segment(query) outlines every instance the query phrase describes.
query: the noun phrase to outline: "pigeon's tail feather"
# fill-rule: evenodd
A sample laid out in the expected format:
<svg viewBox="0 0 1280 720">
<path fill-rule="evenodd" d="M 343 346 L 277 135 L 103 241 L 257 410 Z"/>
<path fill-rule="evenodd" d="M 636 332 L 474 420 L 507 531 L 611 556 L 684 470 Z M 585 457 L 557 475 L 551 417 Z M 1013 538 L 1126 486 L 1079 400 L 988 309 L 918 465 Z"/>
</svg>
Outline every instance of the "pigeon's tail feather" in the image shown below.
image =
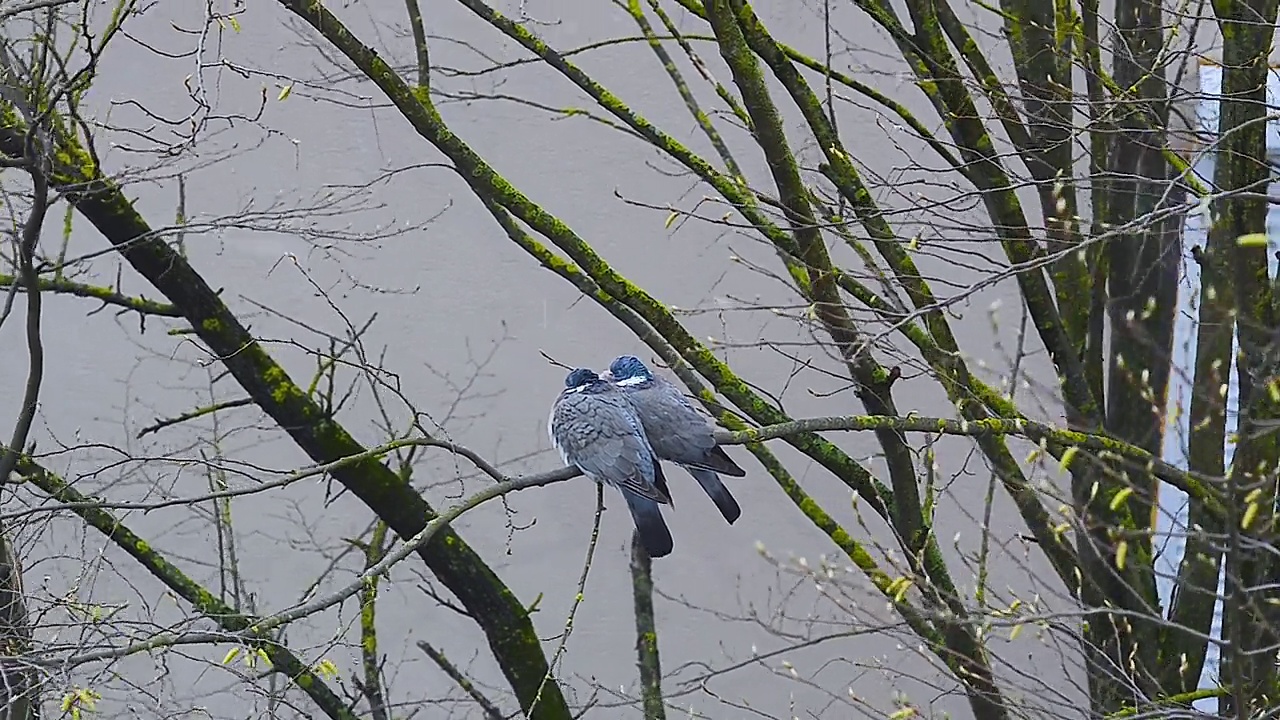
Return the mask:
<svg viewBox="0 0 1280 720">
<path fill-rule="evenodd" d="M 746 477 L 746 471 L 736 464 L 718 445 L 709 450 L 700 462 L 690 463 L 690 466 L 708 470 L 733 477 Z"/>
<path fill-rule="evenodd" d="M 654 473 L 654 485 L 665 499 L 665 503 L 674 507 L 674 502 L 672 497 L 659 459 L 655 455 L 652 461 Z"/>
<path fill-rule="evenodd" d="M 642 544 L 652 559 L 669 555 L 673 549 L 673 539 L 656 502 L 624 490 L 623 494 L 632 516 Z"/>
<path fill-rule="evenodd" d="M 736 500 L 719 478 L 717 474 L 708 470 L 690 467 L 688 471 L 701 486 L 707 494 L 713 501 L 727 522 L 732 525 L 741 515 L 741 510 Z"/>
</svg>

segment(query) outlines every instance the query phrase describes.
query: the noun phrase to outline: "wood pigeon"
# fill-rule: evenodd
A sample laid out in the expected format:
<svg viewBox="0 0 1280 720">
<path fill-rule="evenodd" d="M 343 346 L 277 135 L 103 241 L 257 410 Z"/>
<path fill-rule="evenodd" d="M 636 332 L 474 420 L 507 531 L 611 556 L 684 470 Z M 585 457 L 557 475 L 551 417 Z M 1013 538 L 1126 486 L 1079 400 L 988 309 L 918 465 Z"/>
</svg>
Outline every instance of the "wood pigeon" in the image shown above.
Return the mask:
<svg viewBox="0 0 1280 720">
<path fill-rule="evenodd" d="M 565 388 L 556 400 L 549 419 L 549 434 L 566 465 L 575 466 L 594 481 L 617 488 L 626 500 L 642 543 L 652 558 L 667 556 L 673 550 L 673 539 L 660 511 L 659 504 L 672 504 L 665 477 L 635 409 L 624 393 L 589 369 L 579 368 L 571 371 L 565 379 Z"/>
<path fill-rule="evenodd" d="M 714 429 L 708 417 L 699 411 L 673 383 L 652 373 L 636 356 L 622 355 L 613 361 L 603 376 L 621 390 L 636 408 L 648 440 L 659 458 L 681 465 L 694 477 L 714 502 L 726 520 L 732 525 L 742 513 L 735 499 L 721 481 L 717 473 L 741 478 L 747 474 L 718 446 L 714 436 Z"/>
</svg>

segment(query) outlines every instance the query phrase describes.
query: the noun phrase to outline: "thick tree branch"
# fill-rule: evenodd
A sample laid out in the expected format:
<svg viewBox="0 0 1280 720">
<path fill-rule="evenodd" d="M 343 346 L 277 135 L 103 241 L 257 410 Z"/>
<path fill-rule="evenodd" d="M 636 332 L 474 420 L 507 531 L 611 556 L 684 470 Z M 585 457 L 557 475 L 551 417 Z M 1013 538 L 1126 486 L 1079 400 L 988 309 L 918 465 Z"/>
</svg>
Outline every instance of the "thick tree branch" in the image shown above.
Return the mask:
<svg viewBox="0 0 1280 720">
<path fill-rule="evenodd" d="M 756 139 L 769 166 L 793 235 L 778 245 L 780 251 L 800 260 L 808 281 L 801 286 L 805 299 L 813 304 L 816 317 L 836 345 L 855 384 L 855 393 L 871 415 L 897 415 L 888 372 L 872 357 L 840 298 L 829 256 L 800 175 L 799 166 L 786 137 L 780 113 L 772 100 L 764 76 L 749 49 L 728 0 L 710 0 L 706 8 L 722 54 L 742 95 L 745 108 L 754 121 Z M 930 535 L 920 511 L 915 464 L 903 436 L 891 428 L 880 428 L 875 431 L 884 453 L 896 501 L 888 509 L 909 557 L 920 558 Z M 942 587 L 951 584 L 947 577 L 932 578 Z"/>
<path fill-rule="evenodd" d="M 756 141 L 762 148 L 796 239 L 780 248 L 801 257 L 809 282 L 804 296 L 838 348 L 855 382 L 855 392 L 867 411 L 875 415 L 896 416 L 891 377 L 869 351 L 840 298 L 825 242 L 817 225 L 796 161 L 782 126 L 782 120 L 752 50 L 762 51 L 784 84 L 794 93 L 812 127 L 819 128 L 819 143 L 830 158 L 838 151 L 838 139 L 820 131 L 831 127 L 798 73 L 766 34 L 745 0 L 706 0 L 707 18 L 716 34 L 723 59 L 728 64 L 754 122 Z M 980 717 L 1005 718 L 1006 708 L 984 652 L 967 620 L 967 614 L 923 511 L 913 457 L 904 434 L 889 425 L 873 429 L 885 455 L 896 502 L 889 506 L 895 530 L 915 573 L 929 582 L 920 587 L 928 603 L 941 609 L 945 648 L 934 648 L 964 682 L 975 711 Z M 864 187 L 850 195 L 855 211 L 874 238 L 887 243 L 893 234 Z M 758 48 L 750 48 L 746 34 L 756 38 Z M 844 175 L 856 181 L 856 173 L 849 172 Z"/>
<path fill-rule="evenodd" d="M 494 207 L 524 222 L 564 251 L 600 289 L 644 319 L 679 355 L 663 357 L 670 364 L 689 363 L 746 414 L 759 423 L 781 422 L 790 418 L 765 401 L 679 323 L 666 306 L 616 272 L 574 231 L 512 186 L 446 126 L 426 93 L 416 93 L 370 48 L 359 42 L 326 7 L 293 0 L 280 2 L 316 28 L 385 93 L 416 131 L 452 160 L 458 172 L 492 213 Z M 564 73 L 605 107 L 649 140 L 689 166 L 733 202 L 758 229 L 775 243 L 787 243 L 786 234 L 761 214 L 752 194 L 653 126 L 522 27 L 477 0 L 462 0 L 466 5 Z M 893 493 L 839 448 L 815 435 L 796 435 L 787 439 L 871 503 L 878 515 L 887 519 Z M 525 243 L 525 249 L 554 270 L 565 264 L 563 259 Z"/>
<path fill-rule="evenodd" d="M 1276 474 L 1280 460 L 1280 435 L 1268 428 L 1280 417 L 1280 388 L 1277 331 L 1280 321 L 1273 292 L 1268 243 L 1243 243 L 1241 238 L 1268 231 L 1269 208 L 1263 192 L 1275 178 L 1268 149 L 1268 115 L 1269 58 L 1274 45 L 1279 0 L 1215 0 L 1212 4 L 1224 40 L 1222 83 L 1217 132 L 1220 139 L 1214 175 L 1214 186 L 1230 193 L 1216 203 L 1209 250 L 1222 269 L 1213 288 L 1229 295 L 1239 349 L 1236 355 L 1238 437 L 1227 475 L 1229 517 L 1222 635 L 1230 643 L 1222 652 L 1222 678 L 1233 693 L 1220 704 L 1220 714 L 1248 719 L 1275 704 L 1279 674 L 1273 653 L 1280 640 L 1280 617 L 1275 536 L 1270 532 L 1280 497 Z M 1251 524 L 1243 522 L 1249 507 L 1254 517 Z"/>
<path fill-rule="evenodd" d="M 102 234 L 136 270 L 181 310 L 195 332 L 232 374 L 252 399 L 313 459 L 320 463 L 363 452 L 365 448 L 305 393 L 255 339 L 196 270 L 154 232 L 113 182 L 103 176 L 88 154 L 69 137 L 62 137 L 59 155 L 71 163 L 53 169 L 51 181 Z M 553 682 L 538 695 L 549 669 L 530 618 L 516 597 L 474 551 L 451 529 L 445 529 L 434 543 L 418 548 L 423 560 L 459 600 L 484 631 L 499 665 L 530 717 L 563 720 L 571 715 L 558 684 Z M 370 460 L 341 469 L 333 475 L 406 540 L 424 528 L 435 512 L 416 491 L 380 462 Z M 11 156 L 20 155 L 24 133 L 16 117 L 0 128 L 0 151 Z"/>
<path fill-rule="evenodd" d="M 653 595 L 652 561 L 640 542 L 638 533 L 633 533 L 631 545 L 631 571 L 635 622 L 637 661 L 645 720 L 665 720 L 666 716 L 661 683 L 662 679 L 657 630 L 654 612 Z"/>
<path fill-rule="evenodd" d="M 948 396 L 966 419 L 976 421 L 990 416 L 977 400 L 974 382 L 943 309 L 911 257 L 897 238 L 872 197 L 839 137 L 834 124 L 823 111 L 820 100 L 796 70 L 780 44 L 773 39 L 747 3 L 743 2 L 736 9 L 739 24 L 750 48 L 769 65 L 802 113 L 827 161 L 822 170 L 850 205 L 913 305 L 924 318 L 930 340 L 926 345 L 917 343 L 925 359 L 939 376 Z M 1067 587 L 1074 588 L 1077 582 L 1074 555 L 1061 533 L 1054 532 L 1046 511 L 1015 460 L 998 437 L 979 435 L 979 445 L 1016 504 L 1025 522 Z M 964 611 L 953 601 L 952 611 L 963 617 Z M 871 414 L 884 414 L 869 407 Z M 870 300 L 859 293 L 860 300 Z"/>
</svg>

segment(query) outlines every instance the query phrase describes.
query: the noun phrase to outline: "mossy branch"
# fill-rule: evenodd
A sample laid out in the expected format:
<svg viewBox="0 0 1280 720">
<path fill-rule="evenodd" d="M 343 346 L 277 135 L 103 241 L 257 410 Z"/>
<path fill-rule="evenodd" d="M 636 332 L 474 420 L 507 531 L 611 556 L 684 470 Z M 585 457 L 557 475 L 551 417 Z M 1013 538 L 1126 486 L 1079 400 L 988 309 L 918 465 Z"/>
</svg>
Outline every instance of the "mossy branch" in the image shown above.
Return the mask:
<svg viewBox="0 0 1280 720">
<path fill-rule="evenodd" d="M 196 333 L 248 394 L 314 461 L 322 463 L 363 453 L 366 449 L 307 394 L 251 334 L 189 262 L 156 235 L 115 183 L 106 177 L 73 137 L 61 136 L 50 182 L 101 232 L 125 260 L 181 311 Z M 452 529 L 445 528 L 430 545 L 419 547 L 419 554 L 431 570 L 458 599 L 484 631 L 496 661 L 532 720 L 565 720 L 572 715 L 557 682 L 545 683 L 550 671 L 537 634 L 522 604 L 478 554 Z M 333 475 L 405 540 L 420 532 L 436 513 L 420 494 L 379 461 L 369 460 L 344 467 Z M 10 112 L 0 127 L 0 151 L 12 157 L 21 155 L 24 134 L 21 121 Z"/>
<path fill-rule="evenodd" d="M 68 485 L 63 479 L 23 454 L 18 460 L 16 471 L 30 483 L 61 503 L 72 508 L 77 515 L 132 557 L 159 581 L 229 633 L 244 633 L 255 624 L 257 618 L 237 613 L 202 586 L 192 580 L 109 512 L 98 507 L 87 497 Z M 243 636 L 246 643 L 265 652 L 271 663 L 272 671 L 286 676 L 315 703 L 324 714 L 334 720 L 358 720 L 358 716 L 330 689 L 321 677 L 287 648 L 260 634 L 249 633 Z"/>
<path fill-rule="evenodd" d="M 76 282 L 62 278 L 51 278 L 41 277 L 38 281 L 39 291 L 57 294 L 64 294 L 101 301 L 105 305 L 115 306 L 144 315 L 179 318 L 183 317 L 181 311 L 174 305 L 123 294 L 109 287 Z M 11 275 L 0 274 L 0 288 L 23 287 L 21 280 Z"/>
<path fill-rule="evenodd" d="M 616 272 L 595 250 L 563 222 L 533 202 L 500 175 L 445 125 L 426 93 L 416 93 L 370 48 L 362 44 L 325 7 L 294 0 L 279 1 L 321 32 L 385 93 L 418 133 L 448 157 L 476 195 L 490 208 L 499 208 L 552 241 L 606 294 L 633 310 L 676 351 L 662 358 L 674 366 L 688 361 L 721 392 L 754 421 L 763 424 L 788 420 L 785 414 L 762 399 L 676 320 L 663 304 Z M 753 217 L 762 218 L 749 192 L 716 172 L 707 163 L 641 118 L 526 30 L 479 2 L 463 0 L 470 7 L 567 75 L 616 115 L 677 158 L 685 158 L 699 174 L 709 178 Z M 814 435 L 796 435 L 787 440 L 872 503 L 877 513 L 886 518 L 893 494 L 860 465 L 834 445 Z M 532 242 L 522 246 L 549 267 L 564 265 L 566 261 Z M 785 232 L 763 219 L 758 227 L 768 237 L 785 239 Z"/>
<path fill-rule="evenodd" d="M 1228 516 L 1222 638 L 1229 643 L 1222 649 L 1221 678 L 1232 694 L 1219 706 L 1222 715 L 1241 717 L 1253 716 L 1273 705 L 1280 674 L 1271 651 L 1280 641 L 1277 609 L 1275 536 L 1271 533 L 1280 491 L 1275 477 L 1280 456 L 1280 436 L 1271 427 L 1280 415 L 1280 381 L 1276 379 L 1275 334 L 1280 321 L 1274 308 L 1268 248 L 1263 244 L 1238 242 L 1245 235 L 1267 231 L 1269 210 L 1266 195 L 1249 191 L 1267 187 L 1274 176 L 1269 155 L 1267 101 L 1270 71 L 1268 58 L 1274 47 L 1274 29 L 1280 4 L 1277 0 L 1214 0 L 1212 4 L 1223 39 L 1223 66 L 1214 185 L 1225 193 L 1216 203 L 1208 250 L 1218 267 L 1205 289 L 1230 296 L 1229 316 L 1234 325 L 1239 348 L 1236 357 L 1238 434 L 1226 478 Z"/>
<path fill-rule="evenodd" d="M 668 75 L 685 105 L 724 163 L 729 174 L 735 177 L 746 178 L 710 117 L 703 111 L 683 75 L 647 20 L 639 0 L 626 0 L 626 10 L 632 16 Z M 686 42 L 678 34 L 678 30 L 655 0 L 650 0 L 651 7 L 672 34 L 676 36 L 680 45 L 688 55 L 691 61 L 701 68 L 700 61 Z M 729 103 L 732 110 L 750 127 L 751 120 L 720 84 L 716 83 L 717 92 Z"/>
<path fill-rule="evenodd" d="M 867 431 L 891 427 L 901 432 L 914 432 L 976 437 L 991 435 L 1021 436 L 1035 442 L 1041 441 L 1090 451 L 1103 460 L 1126 460 L 1148 471 L 1205 504 L 1216 513 L 1225 514 L 1225 509 L 1211 485 L 1221 479 L 1182 470 L 1160 459 L 1141 447 L 1104 435 L 1062 429 L 1029 420 L 994 418 L 973 421 L 910 416 L 849 415 L 803 419 L 739 432 L 717 429 L 717 440 L 722 444 L 743 444 L 785 437 L 797 433 L 832 431 Z"/>
<path fill-rule="evenodd" d="M 861 302 L 877 312 L 913 342 L 942 381 L 942 385 L 963 416 L 973 421 L 989 415 L 975 399 L 985 402 L 999 396 L 970 375 L 940 303 L 878 209 L 815 94 L 791 64 L 796 55 L 774 40 L 747 4 L 741 3 L 737 12 L 740 26 L 749 45 L 770 67 L 801 110 L 827 160 L 820 168 L 851 206 L 917 311 L 925 318 L 927 334 L 846 272 L 838 272 L 835 281 Z M 998 437 L 982 436 L 979 443 L 1060 578 L 1070 590 L 1077 585 L 1075 553 L 1061 533 L 1054 533 L 1047 514 L 1016 462 Z M 1007 417 L 1019 415 L 1009 402 L 987 403 L 992 411 Z M 688 0 L 681 0 L 686 7 L 706 17 L 706 7 Z"/>
<path fill-rule="evenodd" d="M 1127 707 L 1105 716 L 1107 720 L 1118 720 L 1136 716 L 1140 713 L 1145 715 L 1149 714 L 1154 717 L 1171 717 L 1173 712 L 1180 711 L 1199 700 L 1225 697 L 1228 693 L 1228 689 L 1221 687 L 1194 690 L 1173 694 L 1146 704 Z"/>
<path fill-rule="evenodd" d="M 903 104 L 867 84 L 858 81 L 852 77 L 788 45 L 780 44 L 780 47 L 789 59 L 846 87 L 891 111 L 896 115 L 923 140 L 937 154 L 953 169 L 962 174 L 966 172 L 966 165 L 950 151 L 947 144 L 943 142 Z M 675 0 L 685 9 L 697 17 L 706 20 L 706 8 L 700 0 Z"/>
<path fill-rule="evenodd" d="M 769 166 L 794 237 L 778 245 L 778 249 L 801 260 L 808 282 L 802 286 L 805 299 L 813 304 L 816 317 L 836 345 L 856 385 L 856 394 L 871 414 L 896 415 L 888 372 L 863 348 L 864 343 L 839 296 L 831 261 L 809 202 L 809 194 L 801 178 L 798 162 L 788 143 L 781 118 L 759 66 L 744 37 L 737 13 L 727 0 L 710 0 L 706 6 L 708 18 L 716 35 L 722 57 L 728 65 L 756 129 L 755 136 Z M 893 430 L 881 428 L 875 432 L 884 452 L 897 502 L 890 507 L 891 516 L 910 557 L 919 558 L 929 535 L 919 511 L 918 485 L 912 456 L 903 436 Z M 949 584 L 945 578 L 935 578 L 940 584 Z"/>
<path fill-rule="evenodd" d="M 796 161 L 782 126 L 781 116 L 770 92 L 747 35 L 767 38 L 748 3 L 737 0 L 709 0 L 705 5 L 708 18 L 756 129 L 755 136 L 766 158 L 795 236 L 794 246 L 781 246 L 781 251 L 798 253 L 809 279 L 805 298 L 814 304 L 815 314 L 838 348 L 856 384 L 856 393 L 870 414 L 896 417 L 890 374 L 863 348 L 864 342 L 840 298 L 831 261 L 815 219 Z M 914 461 L 904 435 L 889 425 L 873 429 L 884 452 L 896 501 L 889 507 L 893 525 L 916 575 L 928 581 L 919 586 L 928 604 L 945 609 L 950 620 L 943 623 L 946 652 L 960 662 L 957 667 L 985 713 L 1004 706 L 976 638 L 964 623 L 967 614 L 922 509 Z M 812 101 L 803 103 L 805 111 L 817 110 L 818 120 L 805 113 L 811 125 L 830 128 L 820 106 L 790 64 L 769 39 L 766 58 L 789 91 Z M 893 234 L 865 188 L 851 200 L 863 224 L 880 241 Z M 820 144 L 836 150 L 837 139 L 825 134 L 819 137 Z"/>
<path fill-rule="evenodd" d="M 981 192 L 1011 263 L 1031 267 L 1043 252 L 1031 235 L 1019 201 L 1002 166 L 993 144 L 939 31 L 935 8 L 918 4 L 910 5 L 921 36 L 912 36 L 906 32 L 892 7 L 881 0 L 859 0 L 856 4 L 891 35 L 919 80 L 918 84 L 933 103 L 960 149 L 969 171 L 965 174 Z M 1038 268 L 1017 274 L 1017 280 L 1036 327 L 1064 382 L 1066 399 L 1072 410 L 1093 422 L 1099 415 L 1099 407 L 1085 379 L 1080 361 L 1070 344 L 1051 291 L 1042 271 Z M 705 17 L 705 8 L 695 0 L 679 0 L 685 7 Z"/>
<path fill-rule="evenodd" d="M 637 661 L 645 720 L 665 720 L 666 716 L 661 685 L 662 677 L 653 600 L 652 560 L 641 544 L 638 533 L 633 533 L 631 544 L 631 572 L 635 621 Z"/>
<path fill-rule="evenodd" d="M 364 587 L 359 591 L 361 654 L 364 679 L 359 683 L 361 692 L 366 697 L 373 720 L 388 720 L 387 703 L 382 682 L 376 615 L 380 575 L 370 574 L 364 582 Z M 364 548 L 366 573 L 385 558 L 388 528 L 384 522 L 376 521 L 370 539 Z"/>
<path fill-rule="evenodd" d="M 548 268 L 575 286 L 587 297 L 595 301 L 630 330 L 665 362 L 708 411 L 718 416 L 731 432 L 747 430 L 747 426 L 732 413 L 725 412 L 716 400 L 714 394 L 668 341 L 631 308 L 605 292 L 592 278 L 571 262 L 562 259 L 521 229 L 508 212 L 494 201 L 483 196 L 481 200 L 510 238 Z M 940 643 L 939 639 L 925 619 L 894 590 L 894 580 L 881 570 L 864 546 L 827 514 L 823 508 L 808 495 L 772 452 L 759 442 L 748 442 L 747 448 L 759 461 L 797 509 L 841 550 L 903 614 L 910 627 L 930 643 Z M 577 474 L 577 469 L 564 469 L 567 478 Z M 792 422 L 786 416 L 778 412 L 781 422 Z M 873 505 L 884 518 L 883 509 Z M 792 444 L 796 436 L 786 436 Z"/>
</svg>

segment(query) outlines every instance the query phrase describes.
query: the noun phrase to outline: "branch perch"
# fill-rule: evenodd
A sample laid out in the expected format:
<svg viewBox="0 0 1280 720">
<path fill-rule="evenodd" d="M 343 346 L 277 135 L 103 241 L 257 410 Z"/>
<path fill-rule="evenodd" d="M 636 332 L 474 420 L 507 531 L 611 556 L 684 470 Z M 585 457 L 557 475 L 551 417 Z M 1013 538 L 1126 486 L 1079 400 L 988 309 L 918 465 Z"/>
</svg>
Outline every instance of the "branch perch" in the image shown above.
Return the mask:
<svg viewBox="0 0 1280 720">
<path fill-rule="evenodd" d="M 909 416 L 848 415 L 804 419 L 736 432 L 717 428 L 716 441 L 725 445 L 753 443 L 800 433 L 828 431 L 867 431 L 889 428 L 902 432 L 920 432 L 975 437 L 994 435 L 1021 436 L 1033 441 L 1043 441 L 1096 452 L 1100 458 L 1122 459 L 1141 464 L 1157 477 L 1185 492 L 1194 499 L 1203 500 L 1210 509 L 1224 517 L 1226 510 L 1208 485 L 1217 479 L 1180 469 L 1156 457 L 1142 448 L 1105 435 L 1066 430 L 1024 419 L 1013 420 L 994 418 L 971 421 Z"/>
<path fill-rule="evenodd" d="M 179 318 L 183 317 L 181 311 L 174 305 L 122 294 L 109 287 L 75 282 L 61 278 L 39 278 L 36 285 L 40 291 L 56 294 L 63 294 L 99 300 L 105 305 L 113 305 L 128 311 L 132 311 L 147 315 Z M 10 275 L 0 274 L 0 288 L 25 287 L 21 279 Z"/>
</svg>

